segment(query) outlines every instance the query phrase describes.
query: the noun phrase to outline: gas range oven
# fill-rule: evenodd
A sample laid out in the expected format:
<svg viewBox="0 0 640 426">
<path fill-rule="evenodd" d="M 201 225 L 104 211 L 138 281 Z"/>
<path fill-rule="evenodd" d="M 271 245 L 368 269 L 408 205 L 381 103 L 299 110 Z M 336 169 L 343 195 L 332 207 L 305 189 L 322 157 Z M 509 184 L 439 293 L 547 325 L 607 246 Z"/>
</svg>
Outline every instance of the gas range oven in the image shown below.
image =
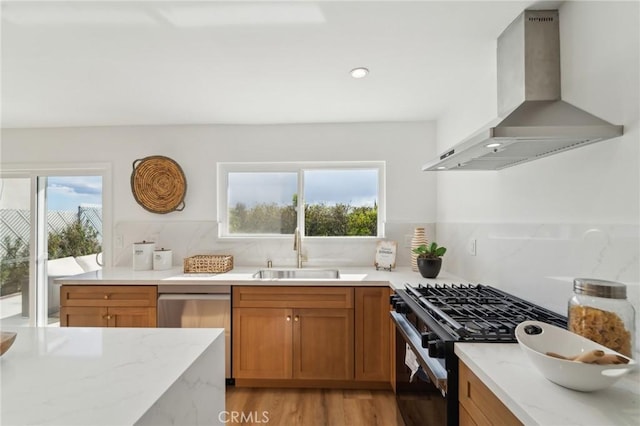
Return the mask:
<svg viewBox="0 0 640 426">
<path fill-rule="evenodd" d="M 441 284 L 413 285 L 405 284 L 405 288 L 397 290 L 391 297 L 392 310 L 390 314 L 396 327 L 396 394 L 399 409 L 407 426 L 437 424 L 457 425 L 459 417 L 458 408 L 458 359 L 454 352 L 454 344 L 458 342 L 493 343 L 516 343 L 515 327 L 524 320 L 536 320 L 552 324 L 563 328 L 567 328 L 567 318 L 563 316 L 490 286 L 479 284 Z"/>
</svg>

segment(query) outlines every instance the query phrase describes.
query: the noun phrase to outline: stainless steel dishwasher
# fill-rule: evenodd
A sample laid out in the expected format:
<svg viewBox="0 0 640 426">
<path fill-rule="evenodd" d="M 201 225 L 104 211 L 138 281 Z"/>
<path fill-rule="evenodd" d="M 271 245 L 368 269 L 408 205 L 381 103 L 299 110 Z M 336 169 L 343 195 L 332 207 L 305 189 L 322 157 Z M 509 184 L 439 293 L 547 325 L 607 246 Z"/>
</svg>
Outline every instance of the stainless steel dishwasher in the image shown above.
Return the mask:
<svg viewBox="0 0 640 426">
<path fill-rule="evenodd" d="M 223 285 L 167 285 L 158 287 L 159 294 L 157 307 L 158 327 L 187 328 L 225 328 L 225 375 L 227 379 L 231 379 L 231 297 L 231 287 Z"/>
</svg>

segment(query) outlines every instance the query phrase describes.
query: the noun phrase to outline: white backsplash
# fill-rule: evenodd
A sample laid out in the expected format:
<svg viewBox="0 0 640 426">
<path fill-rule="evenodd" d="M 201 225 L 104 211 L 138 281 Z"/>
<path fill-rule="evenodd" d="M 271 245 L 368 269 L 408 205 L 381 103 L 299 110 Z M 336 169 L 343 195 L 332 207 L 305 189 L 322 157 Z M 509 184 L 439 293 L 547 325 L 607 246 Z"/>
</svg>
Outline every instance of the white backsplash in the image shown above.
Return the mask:
<svg viewBox="0 0 640 426">
<path fill-rule="evenodd" d="M 627 284 L 627 294 L 636 311 L 636 342 L 640 342 L 637 336 L 640 331 L 640 227 L 636 225 L 598 224 L 497 224 L 475 223 L 439 223 L 436 228 L 438 242 L 448 248 L 443 264 L 444 269 L 471 282 L 490 285 L 504 290 L 524 299 L 532 301 L 558 313 L 567 314 L 567 303 L 572 294 L 573 279 L 579 277 L 604 279 Z M 471 255 L 469 248 L 472 240 L 476 240 L 476 256 Z"/>
<path fill-rule="evenodd" d="M 217 221 L 173 221 L 145 222 L 129 221 L 116 224 L 114 234 L 114 240 L 122 239 L 122 247 L 115 247 L 112 265 L 117 266 L 132 266 L 132 244 L 143 240 L 156 242 L 156 249 L 164 248 L 173 250 L 173 266 L 182 265 L 182 261 L 186 257 L 198 254 L 230 254 L 234 256 L 234 264 L 245 266 L 266 266 L 266 261 L 270 259 L 275 267 L 294 267 L 296 263 L 296 254 L 293 250 L 293 236 L 264 239 L 250 238 L 218 239 Z M 373 264 L 377 239 L 356 238 L 349 240 L 303 238 L 303 254 L 307 257 L 303 265 L 309 267 L 350 266 L 368 266 Z M 411 237 L 416 226 L 425 227 L 428 239 L 433 237 L 435 230 L 435 224 L 395 222 L 386 224 L 386 239 L 397 241 L 398 245 L 396 266 L 410 266 L 410 248 L 405 244 L 407 237 Z"/>
</svg>

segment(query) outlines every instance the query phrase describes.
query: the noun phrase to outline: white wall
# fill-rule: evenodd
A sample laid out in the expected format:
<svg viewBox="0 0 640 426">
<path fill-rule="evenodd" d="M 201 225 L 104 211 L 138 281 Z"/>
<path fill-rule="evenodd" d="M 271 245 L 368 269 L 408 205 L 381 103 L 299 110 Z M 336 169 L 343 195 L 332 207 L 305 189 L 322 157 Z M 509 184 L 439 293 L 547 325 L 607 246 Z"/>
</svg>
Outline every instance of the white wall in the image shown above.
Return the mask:
<svg viewBox="0 0 640 426">
<path fill-rule="evenodd" d="M 564 313 L 574 277 L 584 276 L 625 282 L 637 312 L 639 307 L 640 185 L 640 111 L 640 6 L 638 2 L 565 2 L 560 9 L 562 96 L 564 100 L 615 124 L 624 124 L 624 136 L 500 171 L 482 172 L 438 172 L 438 205 L 436 234 L 440 243 L 450 247 L 444 266 L 452 272 L 471 280 L 500 287 Z M 494 99 L 463 105 L 465 114 L 450 113 L 438 121 L 438 147 L 440 151 L 476 130 L 495 115 Z M 470 240 L 477 240 L 477 255 L 473 256 L 467 251 Z"/>
<path fill-rule="evenodd" d="M 3 163 L 64 163 L 107 162 L 112 164 L 113 211 L 114 235 L 123 235 L 125 247 L 115 249 L 114 264 L 121 265 L 131 264 L 131 244 L 142 239 L 153 240 L 162 246 L 174 249 L 174 264 L 180 264 L 183 257 L 201 252 L 230 251 L 238 264 L 263 264 L 269 256 L 276 262 L 296 264 L 289 240 L 247 244 L 243 242 L 228 243 L 217 240 L 216 162 L 261 161 L 335 161 L 386 160 L 387 189 L 386 212 L 388 237 L 400 243 L 399 265 L 409 265 L 408 249 L 403 250 L 404 235 L 411 234 L 413 226 L 433 226 L 435 219 L 435 176 L 420 171 L 422 162 L 435 155 L 435 124 L 426 122 L 417 123 L 372 123 L 309 125 L 237 126 L 110 127 L 46 129 L 3 129 L 2 134 L 1 157 Z M 175 160 L 183 169 L 187 180 L 186 207 L 183 211 L 161 215 L 148 212 L 136 203 L 131 193 L 130 178 L 134 161 L 152 155 L 165 155 Z M 320 261 L 370 265 L 374 257 L 374 241 L 362 248 L 349 245 L 308 242 L 306 246 L 311 264 Z"/>
</svg>

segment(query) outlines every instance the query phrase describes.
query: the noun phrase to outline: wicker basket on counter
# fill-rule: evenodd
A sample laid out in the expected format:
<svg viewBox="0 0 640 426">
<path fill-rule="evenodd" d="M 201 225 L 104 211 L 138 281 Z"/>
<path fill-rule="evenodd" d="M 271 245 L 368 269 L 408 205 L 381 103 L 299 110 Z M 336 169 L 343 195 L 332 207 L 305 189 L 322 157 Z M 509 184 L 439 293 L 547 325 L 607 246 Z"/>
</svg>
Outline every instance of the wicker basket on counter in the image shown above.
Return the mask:
<svg viewBox="0 0 640 426">
<path fill-rule="evenodd" d="M 229 255 L 196 255 L 184 259 L 184 273 L 223 273 L 233 269 L 233 256 Z"/>
</svg>

